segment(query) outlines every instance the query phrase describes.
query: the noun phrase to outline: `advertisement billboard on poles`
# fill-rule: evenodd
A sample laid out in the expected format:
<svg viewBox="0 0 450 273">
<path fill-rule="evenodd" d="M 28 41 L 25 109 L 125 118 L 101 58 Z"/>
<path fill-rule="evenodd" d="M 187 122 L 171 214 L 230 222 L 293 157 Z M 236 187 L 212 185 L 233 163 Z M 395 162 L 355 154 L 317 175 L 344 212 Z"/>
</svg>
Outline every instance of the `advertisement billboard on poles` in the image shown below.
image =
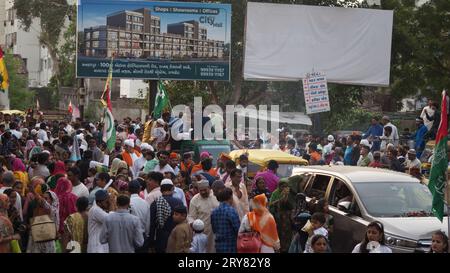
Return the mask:
<svg viewBox="0 0 450 273">
<path fill-rule="evenodd" d="M 114 56 L 113 69 L 113 78 L 142 79 L 205 80 L 224 81 L 230 81 L 231 5 L 227 4 L 150 1 L 129 1 L 79 0 L 78 7 L 77 34 L 77 78 L 106 78 L 112 55 Z"/>
<path fill-rule="evenodd" d="M 283 81 L 296 81 L 303 79 L 304 75 L 313 69 L 326 73 L 328 82 L 333 83 L 375 86 L 388 86 L 390 79 L 390 65 L 393 23 L 393 10 L 387 10 L 315 6 L 307 5 L 262 3 L 248 2 L 246 22 L 244 60 L 244 80 Z"/>
</svg>

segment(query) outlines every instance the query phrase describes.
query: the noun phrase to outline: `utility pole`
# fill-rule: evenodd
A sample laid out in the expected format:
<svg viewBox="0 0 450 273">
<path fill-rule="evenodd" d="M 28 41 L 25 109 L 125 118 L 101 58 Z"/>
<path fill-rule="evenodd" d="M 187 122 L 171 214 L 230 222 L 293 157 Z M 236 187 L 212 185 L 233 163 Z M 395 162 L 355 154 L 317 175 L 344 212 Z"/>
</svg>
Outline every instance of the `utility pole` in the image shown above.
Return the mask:
<svg viewBox="0 0 450 273">
<path fill-rule="evenodd" d="M 86 91 L 84 85 L 84 78 L 82 78 L 78 80 L 78 87 L 77 92 L 79 104 L 80 117 L 83 121 L 84 117 L 84 111 L 85 99 Z"/>
<path fill-rule="evenodd" d="M 158 85 L 158 80 L 150 80 L 149 85 L 148 104 L 149 102 L 148 109 L 148 114 L 151 115 L 153 111 L 155 103 L 155 99 L 156 97 Z"/>
</svg>

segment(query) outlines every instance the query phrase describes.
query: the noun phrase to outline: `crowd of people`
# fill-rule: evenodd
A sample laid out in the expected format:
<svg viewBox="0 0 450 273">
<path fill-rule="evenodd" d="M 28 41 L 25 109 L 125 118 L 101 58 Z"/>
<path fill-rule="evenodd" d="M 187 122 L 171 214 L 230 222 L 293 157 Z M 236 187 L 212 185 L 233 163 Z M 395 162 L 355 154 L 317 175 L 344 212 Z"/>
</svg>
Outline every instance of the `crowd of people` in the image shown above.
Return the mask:
<svg viewBox="0 0 450 273">
<path fill-rule="evenodd" d="M 300 190 L 304 182 L 303 175 L 280 179 L 277 175 L 278 162 L 271 160 L 266 170 L 260 171 L 250 180 L 247 175 L 248 158 L 245 154 L 240 157 L 237 165 L 227 154 L 221 154 L 215 163 L 211 154 L 205 151 L 200 154 L 200 160 L 196 163 L 192 152 L 180 152 L 179 143 L 170 138 L 169 127 L 181 119 L 165 113 L 161 119 L 134 120 L 127 118 L 120 124 L 116 123 L 117 138 L 114 148 L 110 150 L 103 139 L 101 123 L 94 124 L 78 119 L 72 122 L 58 121 L 46 121 L 43 115 L 38 119 L 0 114 L 0 253 L 14 252 L 43 253 L 77 252 L 88 253 L 196 253 L 277 252 L 310 253 L 331 252 L 329 234 L 333 232 L 333 220 L 325 200 L 305 201 Z M 296 141 L 283 135 L 279 148 L 296 156 L 307 158 L 311 164 L 333 164 L 384 167 L 400 171 L 420 168 L 417 154 L 424 150 L 404 149 L 398 145 L 397 128 L 384 116 L 384 129 L 375 118 L 371 127 L 363 136 L 354 135 L 337 140 L 331 135 L 326 139 L 312 138 Z M 368 226 L 366 236 L 353 252 L 367 252 L 370 247 L 383 253 L 390 250 L 384 246 L 383 224 L 376 222 Z M 440 233 L 433 236 L 432 252 L 448 252 L 446 234 Z M 430 113 L 425 117 L 430 120 Z"/>
<path fill-rule="evenodd" d="M 280 135 L 281 137 L 279 149 L 308 160 L 310 165 L 342 165 L 383 168 L 410 174 L 420 179 L 429 170 L 433 157 L 433 150 L 425 148 L 427 141 L 435 139 L 440 120 L 440 114 L 437 103 L 432 102 L 423 109 L 421 116 L 416 118 L 416 131 L 411 135 L 408 127 L 400 137 L 396 126 L 392 124 L 388 116 L 378 117 L 373 117 L 370 125 L 366 132 L 360 133 L 355 132 L 347 136 L 338 136 L 330 135 L 326 137 L 308 134 L 298 134 L 294 136 L 286 132 Z M 423 165 L 429 168 L 422 169 Z"/>
</svg>

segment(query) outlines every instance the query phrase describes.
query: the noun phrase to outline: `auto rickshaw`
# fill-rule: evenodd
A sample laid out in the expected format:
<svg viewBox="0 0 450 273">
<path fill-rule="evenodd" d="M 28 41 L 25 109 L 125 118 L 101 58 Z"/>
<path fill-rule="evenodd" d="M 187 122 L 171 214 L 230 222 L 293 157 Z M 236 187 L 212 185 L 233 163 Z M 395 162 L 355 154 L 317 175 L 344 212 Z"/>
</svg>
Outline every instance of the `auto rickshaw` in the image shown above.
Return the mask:
<svg viewBox="0 0 450 273">
<path fill-rule="evenodd" d="M 238 150 L 230 151 L 229 155 L 234 162 L 238 165 L 239 163 L 239 157 L 243 154 L 247 154 L 249 161 L 247 169 L 247 175 L 249 178 L 253 178 L 257 172 L 262 171 L 266 168 L 270 160 L 276 160 L 279 166 L 277 173 L 281 178 L 288 177 L 292 176 L 292 171 L 294 167 L 308 165 L 308 161 L 304 159 L 287 153 L 279 150 L 263 149 L 242 149 Z"/>
</svg>

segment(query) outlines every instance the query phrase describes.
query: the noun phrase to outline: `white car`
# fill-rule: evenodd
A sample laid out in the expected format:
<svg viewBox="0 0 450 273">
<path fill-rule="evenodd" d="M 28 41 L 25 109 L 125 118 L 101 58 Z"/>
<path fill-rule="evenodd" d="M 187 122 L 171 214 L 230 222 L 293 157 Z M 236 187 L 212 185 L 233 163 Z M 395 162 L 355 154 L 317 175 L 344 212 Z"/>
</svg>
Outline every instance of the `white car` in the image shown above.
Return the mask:
<svg viewBox="0 0 450 273">
<path fill-rule="evenodd" d="M 395 252 L 425 252 L 430 249 L 432 233 L 438 230 L 447 231 L 447 217 L 441 222 L 431 214 L 432 196 L 427 186 L 420 183 L 418 179 L 406 174 L 383 169 L 364 167 L 342 166 L 304 166 L 293 169 L 293 175 L 306 175 L 306 182 L 301 190 L 305 192 L 308 201 L 312 197 L 328 199 L 330 211 L 334 218 L 334 232 L 329 236 L 333 252 L 351 252 L 355 245 L 363 240 L 367 225 L 372 221 L 377 220 L 384 224 L 385 231 L 385 242 Z"/>
</svg>

